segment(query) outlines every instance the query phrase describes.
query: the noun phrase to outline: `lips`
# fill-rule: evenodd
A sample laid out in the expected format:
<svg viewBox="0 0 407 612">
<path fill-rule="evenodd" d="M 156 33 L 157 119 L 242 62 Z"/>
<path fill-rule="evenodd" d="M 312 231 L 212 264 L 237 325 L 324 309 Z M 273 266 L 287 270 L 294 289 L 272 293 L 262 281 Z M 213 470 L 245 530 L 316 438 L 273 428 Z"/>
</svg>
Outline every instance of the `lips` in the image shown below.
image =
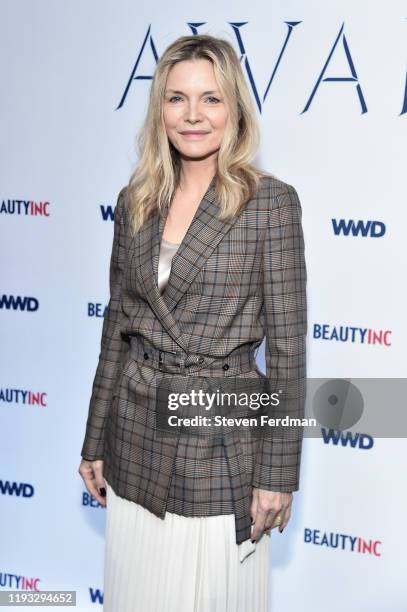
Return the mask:
<svg viewBox="0 0 407 612">
<path fill-rule="evenodd" d="M 204 135 L 209 133 L 210 132 L 200 131 L 182 131 L 184 132 L 179 132 L 183 135 Z"/>
</svg>

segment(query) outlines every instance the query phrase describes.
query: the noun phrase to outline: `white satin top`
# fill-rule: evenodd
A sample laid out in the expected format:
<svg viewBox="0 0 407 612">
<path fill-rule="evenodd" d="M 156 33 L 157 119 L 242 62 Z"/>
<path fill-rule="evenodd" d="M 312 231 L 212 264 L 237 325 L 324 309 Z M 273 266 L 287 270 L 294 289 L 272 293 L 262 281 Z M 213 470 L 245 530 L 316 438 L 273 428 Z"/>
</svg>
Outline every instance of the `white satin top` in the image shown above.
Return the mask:
<svg viewBox="0 0 407 612">
<path fill-rule="evenodd" d="M 162 238 L 160 248 L 160 252 L 158 270 L 158 286 L 160 293 L 162 293 L 168 281 L 170 273 L 172 261 L 173 257 L 178 249 L 180 243 L 174 243 L 166 240 Z"/>
</svg>

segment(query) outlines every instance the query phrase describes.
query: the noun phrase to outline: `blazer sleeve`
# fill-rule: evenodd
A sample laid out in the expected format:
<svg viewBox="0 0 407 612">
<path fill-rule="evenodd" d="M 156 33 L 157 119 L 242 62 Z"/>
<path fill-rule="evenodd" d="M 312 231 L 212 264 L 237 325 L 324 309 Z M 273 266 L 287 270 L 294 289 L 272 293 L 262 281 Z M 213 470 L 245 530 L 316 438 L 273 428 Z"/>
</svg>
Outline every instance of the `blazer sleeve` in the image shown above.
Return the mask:
<svg viewBox="0 0 407 612">
<path fill-rule="evenodd" d="M 269 213 L 268 225 L 264 235 L 263 252 L 263 283 L 264 295 L 263 310 L 265 326 L 266 344 L 265 358 L 269 392 L 275 392 L 282 388 L 284 393 L 279 407 L 268 412 L 268 416 L 288 416 L 302 419 L 304 415 L 306 378 L 306 344 L 307 322 L 306 286 L 307 274 L 304 253 L 304 243 L 301 205 L 295 188 L 287 184 L 284 192 L 271 197 L 271 209 Z M 291 492 L 299 489 L 300 464 L 303 434 L 302 428 L 274 428 L 267 425 L 262 430 L 254 466 L 252 486 L 274 491 Z"/>
<path fill-rule="evenodd" d="M 111 253 L 109 273 L 110 299 L 104 317 L 98 362 L 93 382 L 88 414 L 85 437 L 81 452 L 82 457 L 89 460 L 103 459 L 104 447 L 105 425 L 120 364 L 124 358 L 128 343 L 120 336 L 122 283 L 124 278 L 125 252 L 125 233 L 124 202 L 126 186 L 119 193 L 114 215 L 114 233 Z"/>
</svg>

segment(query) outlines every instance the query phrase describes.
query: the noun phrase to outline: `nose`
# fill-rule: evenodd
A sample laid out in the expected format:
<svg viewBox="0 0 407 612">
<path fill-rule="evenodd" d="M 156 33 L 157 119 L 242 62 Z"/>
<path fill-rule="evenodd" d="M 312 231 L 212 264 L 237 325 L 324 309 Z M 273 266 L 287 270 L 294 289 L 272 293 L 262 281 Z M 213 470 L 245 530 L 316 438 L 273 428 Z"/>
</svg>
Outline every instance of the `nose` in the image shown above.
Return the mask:
<svg viewBox="0 0 407 612">
<path fill-rule="evenodd" d="M 202 119 L 202 112 L 200 111 L 198 103 L 196 102 L 191 101 L 187 106 L 185 120 L 190 122 L 194 122 L 198 121 Z"/>
</svg>

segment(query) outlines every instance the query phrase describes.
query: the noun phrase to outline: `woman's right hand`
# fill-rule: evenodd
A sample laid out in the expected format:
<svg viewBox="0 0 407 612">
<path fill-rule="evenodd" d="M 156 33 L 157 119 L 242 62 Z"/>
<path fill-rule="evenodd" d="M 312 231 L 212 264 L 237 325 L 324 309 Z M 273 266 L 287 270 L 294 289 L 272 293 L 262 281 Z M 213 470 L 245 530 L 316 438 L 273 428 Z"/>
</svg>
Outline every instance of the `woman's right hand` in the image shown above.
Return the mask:
<svg viewBox="0 0 407 612">
<path fill-rule="evenodd" d="M 78 471 L 84 481 L 87 490 L 101 505 L 106 506 L 106 483 L 103 477 L 103 460 L 90 461 L 82 458 Z M 101 489 L 104 495 L 100 494 Z"/>
</svg>

